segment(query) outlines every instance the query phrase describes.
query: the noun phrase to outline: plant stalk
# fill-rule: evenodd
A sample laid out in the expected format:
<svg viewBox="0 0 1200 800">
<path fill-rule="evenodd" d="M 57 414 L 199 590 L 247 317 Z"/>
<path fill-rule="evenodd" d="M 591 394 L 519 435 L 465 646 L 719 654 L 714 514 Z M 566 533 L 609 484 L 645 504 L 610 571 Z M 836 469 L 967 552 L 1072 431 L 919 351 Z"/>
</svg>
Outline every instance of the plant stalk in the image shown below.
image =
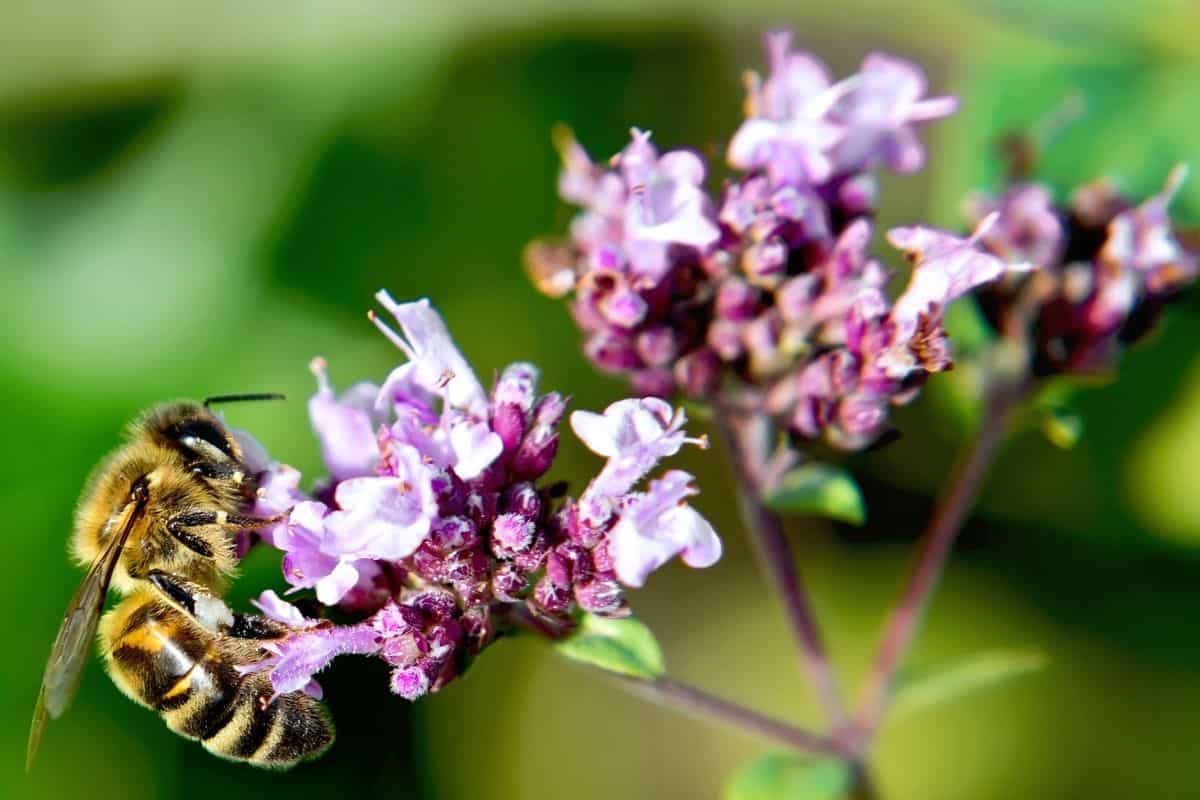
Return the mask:
<svg viewBox="0 0 1200 800">
<path fill-rule="evenodd" d="M 940 495 L 929 523 L 922 535 L 905 585 L 885 624 L 877 656 L 861 693 L 856 721 L 862 733 L 860 740 L 863 747 L 867 746 L 882 721 L 894 680 L 910 648 L 932 594 L 944 569 L 954 542 L 969 515 L 1005 432 L 1011 412 L 1026 394 L 1027 386 L 996 376 L 986 395 L 982 420 L 979 430 L 958 460 Z"/>
<path fill-rule="evenodd" d="M 761 498 L 764 488 L 758 465 L 768 464 L 771 440 L 771 425 L 763 415 L 740 414 L 727 408 L 717 407 L 716 422 L 730 455 L 735 474 L 740 511 L 762 572 L 768 579 L 783 606 L 799 648 L 801 660 L 826 716 L 835 730 L 843 728 L 848 722 L 847 712 L 810 601 L 802 583 L 780 518 L 765 506 Z"/>
<path fill-rule="evenodd" d="M 793 750 L 820 756 L 846 758 L 851 756 L 834 741 L 716 697 L 700 690 L 667 678 L 649 679 L 618 675 L 617 680 L 627 690 L 654 703 L 672 708 L 697 717 L 720 721 L 764 739 L 776 742 Z"/>
</svg>

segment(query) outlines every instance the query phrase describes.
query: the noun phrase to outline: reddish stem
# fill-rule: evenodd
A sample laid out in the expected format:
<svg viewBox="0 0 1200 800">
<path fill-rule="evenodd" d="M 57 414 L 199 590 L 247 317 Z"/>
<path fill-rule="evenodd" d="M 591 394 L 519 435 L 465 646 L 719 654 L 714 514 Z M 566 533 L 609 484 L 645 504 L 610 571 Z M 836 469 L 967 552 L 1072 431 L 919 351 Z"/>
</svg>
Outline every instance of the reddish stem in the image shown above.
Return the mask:
<svg viewBox="0 0 1200 800">
<path fill-rule="evenodd" d="M 827 717 L 836 730 L 843 728 L 848 721 L 844 703 L 808 597 L 797 570 L 794 557 L 779 517 L 767 508 L 761 499 L 764 488 L 760 472 L 770 460 L 771 428 L 769 421 L 761 415 L 741 415 L 727 408 L 717 407 L 716 420 L 730 454 L 736 477 L 740 510 L 762 572 L 767 576 L 782 604 L 799 647 L 802 662 Z"/>
<path fill-rule="evenodd" d="M 651 701 L 692 715 L 721 721 L 762 738 L 776 742 L 794 750 L 821 756 L 849 758 L 851 754 L 831 740 L 724 700 L 668 678 L 647 679 L 625 676 L 617 676 L 621 684 L 630 691 Z"/>
<path fill-rule="evenodd" d="M 1026 388 L 998 379 L 987 395 L 980 429 L 955 466 L 940 496 L 933 515 L 920 540 L 909 575 L 899 598 L 887 619 L 875 662 L 862 690 L 857 717 L 861 733 L 861 746 L 866 747 L 881 722 L 896 674 L 909 650 L 931 596 L 943 571 L 954 541 L 967 518 L 1004 434 L 1010 413 L 1025 394 Z"/>
</svg>

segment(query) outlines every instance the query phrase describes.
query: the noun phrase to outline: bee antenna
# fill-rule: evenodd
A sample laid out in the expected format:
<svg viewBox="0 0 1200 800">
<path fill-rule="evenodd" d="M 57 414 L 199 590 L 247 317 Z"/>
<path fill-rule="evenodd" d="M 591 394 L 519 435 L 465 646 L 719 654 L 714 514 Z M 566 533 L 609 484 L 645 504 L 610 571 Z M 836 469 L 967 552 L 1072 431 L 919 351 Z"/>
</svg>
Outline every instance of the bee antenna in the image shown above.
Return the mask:
<svg viewBox="0 0 1200 800">
<path fill-rule="evenodd" d="M 279 393 L 243 393 L 241 394 L 235 394 L 211 396 L 204 399 L 203 404 L 206 409 L 216 404 L 238 402 L 263 401 L 276 400 L 287 400 L 286 395 Z"/>
</svg>

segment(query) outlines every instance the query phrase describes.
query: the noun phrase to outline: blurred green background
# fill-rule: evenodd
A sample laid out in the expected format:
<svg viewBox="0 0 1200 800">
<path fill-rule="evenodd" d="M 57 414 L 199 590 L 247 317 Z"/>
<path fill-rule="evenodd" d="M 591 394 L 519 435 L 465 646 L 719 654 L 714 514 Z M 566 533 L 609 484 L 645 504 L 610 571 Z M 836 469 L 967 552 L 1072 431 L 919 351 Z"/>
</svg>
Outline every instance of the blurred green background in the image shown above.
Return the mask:
<svg viewBox="0 0 1200 800">
<path fill-rule="evenodd" d="M 550 126 L 565 120 L 597 157 L 617 151 L 635 123 L 666 147 L 692 145 L 716 155 L 740 119 L 740 71 L 762 65 L 759 35 L 770 26 L 794 25 L 798 39 L 846 75 L 870 49 L 884 48 L 923 62 L 936 92 L 960 92 L 964 111 L 928 132 L 932 165 L 921 175 L 885 180 L 882 224 L 925 219 L 953 227 L 964 190 L 996 182 L 995 140 L 1037 120 L 1075 89 L 1089 100 L 1088 114 L 1054 142 L 1042 174 L 1061 187 L 1107 172 L 1135 191 L 1156 189 L 1173 161 L 1200 163 L 1200 13 L 1192 2 L 845 0 L 836 4 L 679 2 L 503 3 L 267 2 L 129 0 L 9 0 L 0 7 L 0 404 L 6 419 L 0 488 L 8 536 L 0 579 L 11 659 L 0 687 L 0 783 L 7 798 L 196 798 L 368 796 L 428 798 L 715 798 L 730 771 L 767 745 L 639 702 L 527 640 L 493 647 L 463 680 L 413 707 L 387 694 L 382 665 L 345 658 L 324 679 L 341 738 L 326 759 L 285 775 L 223 763 L 168 733 L 156 717 L 122 698 L 94 662 L 71 714 L 49 728 L 35 772 L 21 774 L 27 726 L 49 644 L 80 574 L 63 549 L 82 479 L 139 409 L 164 399 L 243 391 L 287 391 L 287 405 L 229 408 L 230 421 L 254 431 L 278 457 L 315 476 L 320 467 L 302 401 L 312 389 L 308 359 L 324 354 L 339 385 L 383 377 L 399 356 L 364 320 L 374 289 L 434 300 L 482 377 L 517 358 L 542 365 L 545 385 L 574 395 L 576 407 L 601 408 L 624 391 L 586 366 L 564 307 L 529 288 L 518 259 L 528 238 L 564 228 L 570 213 L 555 198 Z M 1200 609 L 1200 301 L 1175 306 L 1161 335 L 1124 359 L 1120 381 L 1080 395 L 1086 438 L 1072 451 L 1057 450 L 1034 431 L 1017 433 L 996 467 L 980 514 L 967 531 L 912 658 L 925 663 L 997 647 L 1033 647 L 1049 653 L 1052 666 L 1032 677 L 897 721 L 884 730 L 875 765 L 884 798 L 1179 797 L 1200 794 L 1200 644 L 1195 619 Z M 869 495 L 867 528 L 796 527 L 796 545 L 845 685 L 854 686 L 869 661 L 879 617 L 900 584 L 910 546 L 971 415 L 958 399 L 971 371 L 937 381 L 899 419 L 906 436 L 892 447 L 850 461 Z M 704 574 L 671 566 L 632 598 L 637 611 L 658 633 L 677 676 L 809 725 L 819 718 L 796 670 L 788 635 L 741 538 L 719 452 L 686 455 L 704 491 L 697 504 L 724 533 L 728 556 Z M 232 593 L 236 603 L 281 579 L 270 553 L 254 553 Z M 598 462 L 572 441 L 555 469 L 580 486 Z M 1200 180 L 1192 180 L 1176 210 L 1200 219 Z"/>
</svg>

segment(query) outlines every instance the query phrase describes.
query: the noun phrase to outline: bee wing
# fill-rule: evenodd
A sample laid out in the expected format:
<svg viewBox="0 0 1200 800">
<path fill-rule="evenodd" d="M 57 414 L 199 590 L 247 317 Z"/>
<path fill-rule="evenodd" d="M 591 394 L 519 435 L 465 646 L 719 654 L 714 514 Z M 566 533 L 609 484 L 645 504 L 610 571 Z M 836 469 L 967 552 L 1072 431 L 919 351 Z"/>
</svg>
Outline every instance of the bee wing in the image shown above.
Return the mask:
<svg viewBox="0 0 1200 800">
<path fill-rule="evenodd" d="M 50 653 L 33 716 L 27 750 L 26 769 L 31 767 L 48 719 L 57 718 L 66 710 L 76 693 L 89 658 L 109 585 L 126 539 L 143 512 L 144 502 L 135 502 L 120 532 L 114 535 L 105 549 L 92 564 L 70 603 Z"/>
</svg>

